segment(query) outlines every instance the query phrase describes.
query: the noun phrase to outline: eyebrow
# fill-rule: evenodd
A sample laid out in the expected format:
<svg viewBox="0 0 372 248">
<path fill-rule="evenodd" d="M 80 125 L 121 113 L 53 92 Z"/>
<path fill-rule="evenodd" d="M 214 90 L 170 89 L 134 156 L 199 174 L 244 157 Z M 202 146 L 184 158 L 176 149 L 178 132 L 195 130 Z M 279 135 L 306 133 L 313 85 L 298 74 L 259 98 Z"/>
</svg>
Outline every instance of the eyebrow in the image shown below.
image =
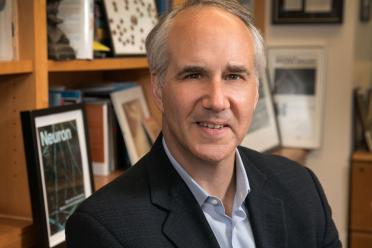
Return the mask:
<svg viewBox="0 0 372 248">
<path fill-rule="evenodd" d="M 177 78 L 179 78 L 186 74 L 193 73 L 208 74 L 208 70 L 205 67 L 196 65 L 186 65 L 188 66 L 184 66 L 177 74 Z M 228 64 L 224 70 L 226 72 L 232 73 L 236 73 L 245 74 L 249 76 L 251 74 L 250 72 L 245 66 Z"/>
<path fill-rule="evenodd" d="M 207 73 L 207 69 L 201 66 L 191 65 L 187 66 L 186 66 L 182 68 L 180 72 L 177 73 L 177 77 L 180 77 L 185 74 L 192 73 L 198 73 L 205 74 Z"/>
<path fill-rule="evenodd" d="M 225 71 L 235 73 L 241 73 L 245 74 L 250 75 L 250 71 L 244 66 L 237 65 L 233 65 L 229 64 L 226 68 Z"/>
</svg>

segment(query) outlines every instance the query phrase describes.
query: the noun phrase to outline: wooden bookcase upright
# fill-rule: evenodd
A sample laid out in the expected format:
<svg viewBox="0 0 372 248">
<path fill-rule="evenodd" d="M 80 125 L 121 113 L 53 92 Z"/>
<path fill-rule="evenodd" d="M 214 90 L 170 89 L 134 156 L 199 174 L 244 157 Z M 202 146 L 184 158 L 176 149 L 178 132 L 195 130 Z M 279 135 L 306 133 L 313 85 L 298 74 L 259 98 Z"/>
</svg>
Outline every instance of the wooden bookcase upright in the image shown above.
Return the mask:
<svg viewBox="0 0 372 248">
<path fill-rule="evenodd" d="M 372 247 L 372 154 L 367 152 L 356 152 L 352 154 L 351 167 L 351 179 L 350 186 L 351 184 L 350 197 L 350 215 L 349 238 L 349 248 L 368 248 Z"/>
<path fill-rule="evenodd" d="M 28 185 L 27 172 L 23 143 L 20 119 L 20 111 L 48 107 L 48 88 L 52 85 L 64 85 L 68 86 L 83 85 L 88 82 L 107 81 L 113 80 L 118 81 L 137 81 L 144 87 L 151 114 L 160 122 L 161 117 L 150 96 L 148 65 L 145 57 L 138 57 L 103 59 L 88 61 L 70 61 L 62 62 L 48 61 L 47 56 L 46 0 L 18 0 L 19 56 L 18 61 L 0 62 L 0 168 L 0 248 L 7 247 L 29 247 L 34 245 L 34 239 L 32 223 L 32 216 Z M 256 1 L 255 12 L 257 23 L 263 32 L 264 22 L 265 1 Z M 114 174 L 106 178 L 95 178 L 98 188 L 118 175 Z M 183 0 L 173 0 L 178 4 Z"/>
</svg>

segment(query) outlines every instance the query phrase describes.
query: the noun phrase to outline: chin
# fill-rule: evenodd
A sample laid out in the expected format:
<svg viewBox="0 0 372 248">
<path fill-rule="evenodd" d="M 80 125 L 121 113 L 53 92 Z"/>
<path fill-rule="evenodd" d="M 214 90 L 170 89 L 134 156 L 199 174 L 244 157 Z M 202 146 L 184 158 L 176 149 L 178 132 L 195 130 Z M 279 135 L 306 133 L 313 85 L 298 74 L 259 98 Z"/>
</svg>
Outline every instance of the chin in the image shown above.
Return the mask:
<svg viewBox="0 0 372 248">
<path fill-rule="evenodd" d="M 201 145 L 197 145 L 196 149 L 194 154 L 201 160 L 208 162 L 217 163 L 221 161 L 225 160 L 231 157 L 235 157 L 235 150 L 236 146 L 230 145 L 209 145 L 203 144 Z"/>
</svg>

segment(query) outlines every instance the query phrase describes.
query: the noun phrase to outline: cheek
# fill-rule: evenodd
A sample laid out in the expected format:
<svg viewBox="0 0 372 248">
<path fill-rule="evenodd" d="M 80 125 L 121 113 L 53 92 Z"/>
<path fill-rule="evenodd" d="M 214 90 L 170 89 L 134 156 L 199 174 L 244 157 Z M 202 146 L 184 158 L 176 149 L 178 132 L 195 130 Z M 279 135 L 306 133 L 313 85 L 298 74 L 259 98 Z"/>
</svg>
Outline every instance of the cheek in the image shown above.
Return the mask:
<svg viewBox="0 0 372 248">
<path fill-rule="evenodd" d="M 177 119 L 183 118 L 181 117 L 187 114 L 189 108 L 191 95 L 187 93 L 190 91 L 183 91 L 179 89 L 169 89 L 163 97 L 164 110 L 165 114 L 169 116 L 168 118 Z"/>
<path fill-rule="evenodd" d="M 189 87 L 183 87 L 179 86 L 181 87 L 174 87 L 172 90 L 168 91 L 172 94 L 168 94 L 169 100 L 169 104 L 174 108 L 178 108 L 178 111 L 182 112 L 186 112 L 191 109 L 190 108 L 197 100 L 198 96 L 197 95 L 200 91 L 200 89 L 196 89 L 188 86 Z"/>
<path fill-rule="evenodd" d="M 236 107 L 237 114 L 238 118 L 242 120 L 242 124 L 249 124 L 251 120 L 256 104 L 258 95 L 258 93 L 256 89 L 250 88 L 251 89 L 242 90 L 235 92 L 234 99 L 234 104 Z"/>
</svg>

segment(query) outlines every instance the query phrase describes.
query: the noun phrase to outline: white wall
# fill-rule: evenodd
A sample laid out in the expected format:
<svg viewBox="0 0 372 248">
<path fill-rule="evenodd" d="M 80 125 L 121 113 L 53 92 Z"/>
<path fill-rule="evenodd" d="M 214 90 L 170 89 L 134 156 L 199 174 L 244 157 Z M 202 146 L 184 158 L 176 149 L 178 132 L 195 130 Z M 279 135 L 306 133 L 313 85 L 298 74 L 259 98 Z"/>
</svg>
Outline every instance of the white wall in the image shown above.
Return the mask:
<svg viewBox="0 0 372 248">
<path fill-rule="evenodd" d="M 351 114 L 353 79 L 355 26 L 357 21 L 358 5 L 359 1 L 349 1 L 344 1 L 344 20 L 343 25 L 271 25 L 271 1 L 266 1 L 267 5 L 266 14 L 266 30 L 265 34 L 268 45 L 272 44 L 307 45 L 321 45 L 325 47 L 327 57 L 326 70 L 326 86 L 324 110 L 323 137 L 322 147 L 316 151 L 311 151 L 308 156 L 306 165 L 312 169 L 317 175 L 323 186 L 333 211 L 333 216 L 340 235 L 341 240 L 346 248 L 347 234 L 348 210 L 349 164 L 351 152 Z"/>
</svg>

